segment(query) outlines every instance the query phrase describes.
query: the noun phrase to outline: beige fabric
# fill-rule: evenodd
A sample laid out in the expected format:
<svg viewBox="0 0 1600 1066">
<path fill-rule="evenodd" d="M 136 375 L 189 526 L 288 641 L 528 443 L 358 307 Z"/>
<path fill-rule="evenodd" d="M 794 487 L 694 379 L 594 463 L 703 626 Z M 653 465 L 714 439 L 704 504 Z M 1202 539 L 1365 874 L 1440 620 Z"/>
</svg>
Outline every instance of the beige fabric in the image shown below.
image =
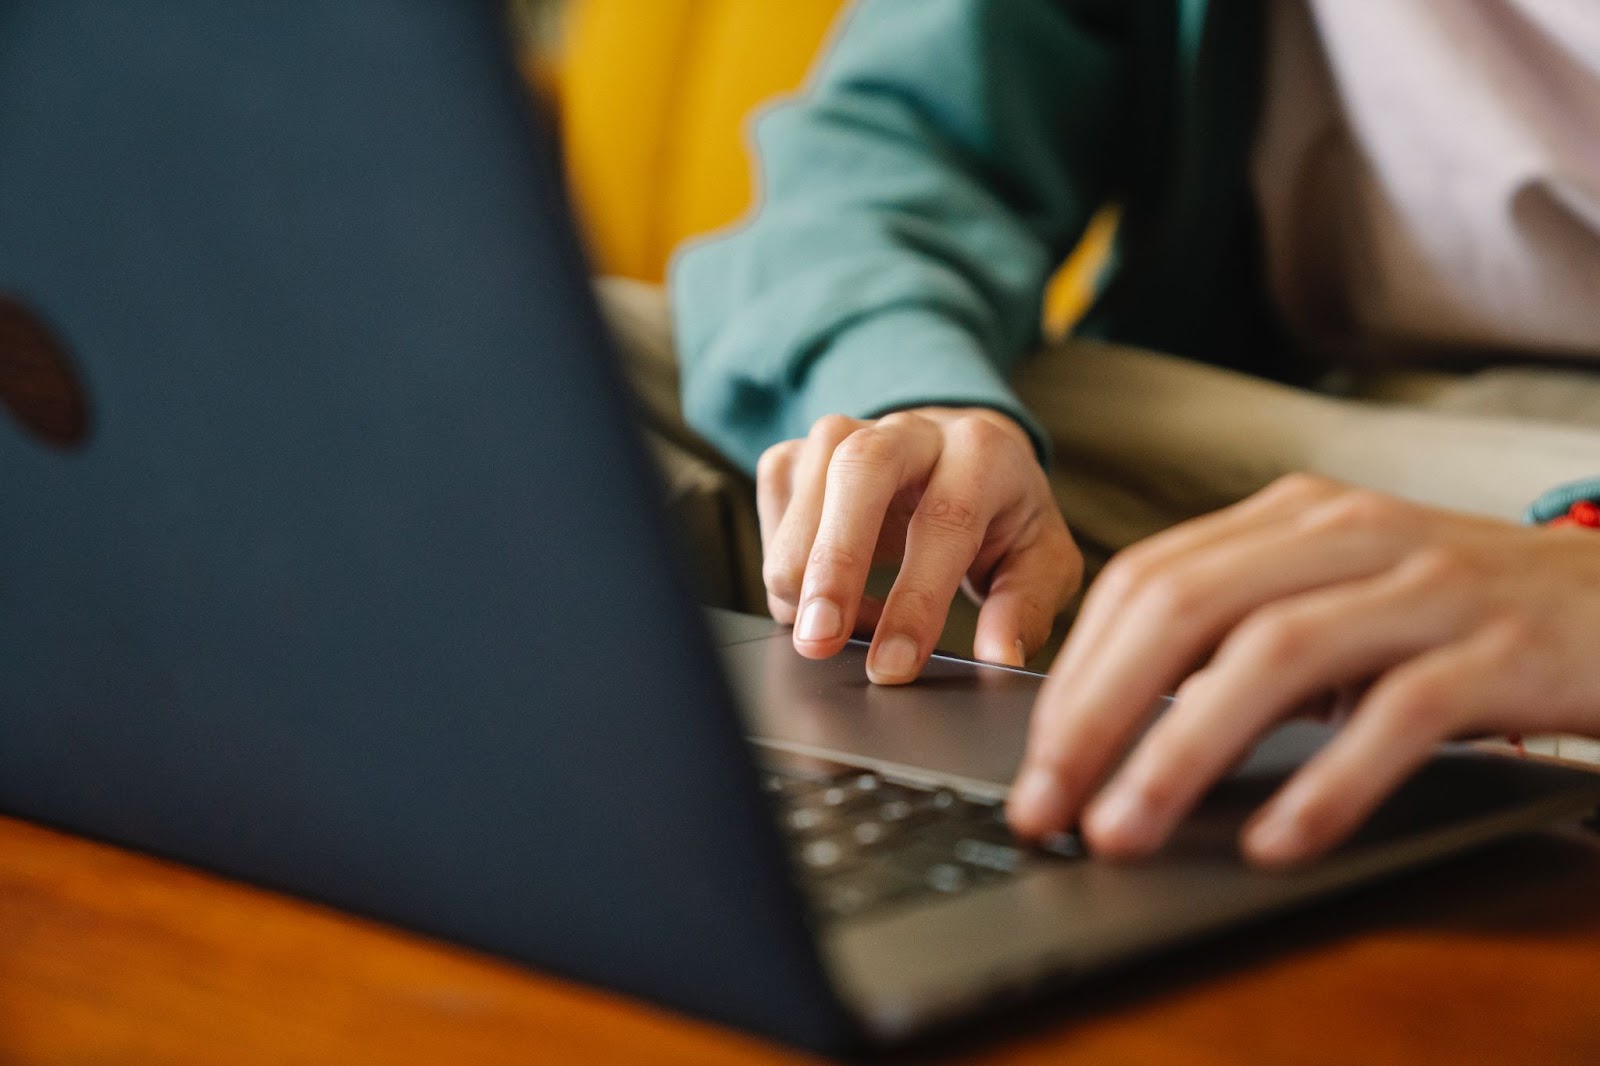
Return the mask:
<svg viewBox="0 0 1600 1066">
<path fill-rule="evenodd" d="M 1110 552 L 1177 522 L 1237 501 L 1291 471 L 1313 471 L 1428 503 L 1512 519 L 1538 494 L 1558 482 L 1600 474 L 1600 374 L 1523 367 L 1463 375 L 1381 372 L 1347 384 L 1358 398 L 1341 398 L 1287 387 L 1180 359 L 1109 345 L 1074 340 L 1031 359 L 1015 382 L 1021 396 L 1052 435 L 1057 458 L 1051 476 L 1058 502 L 1094 569 Z M 606 279 L 598 289 L 621 341 L 679 521 L 690 530 L 707 602 L 764 612 L 756 518 L 749 479 L 725 462 L 682 422 L 664 295 L 655 287 Z M 970 654 L 974 610 L 958 603 L 940 646 L 957 654 Z M 1047 665 L 1052 644 L 1033 663 Z"/>
<path fill-rule="evenodd" d="M 1291 471 L 1315 472 L 1430 504 L 1515 520 L 1534 497 L 1559 482 L 1600 474 L 1600 374 L 1521 368 L 1468 375 L 1374 373 L 1354 383 L 1357 397 L 1338 397 L 1296 389 L 1177 358 L 1078 340 L 1031 360 L 1016 382 L 1020 395 L 1055 438 L 1057 496 L 1075 532 L 1112 551 L 1176 522 L 1236 501 Z"/>
</svg>

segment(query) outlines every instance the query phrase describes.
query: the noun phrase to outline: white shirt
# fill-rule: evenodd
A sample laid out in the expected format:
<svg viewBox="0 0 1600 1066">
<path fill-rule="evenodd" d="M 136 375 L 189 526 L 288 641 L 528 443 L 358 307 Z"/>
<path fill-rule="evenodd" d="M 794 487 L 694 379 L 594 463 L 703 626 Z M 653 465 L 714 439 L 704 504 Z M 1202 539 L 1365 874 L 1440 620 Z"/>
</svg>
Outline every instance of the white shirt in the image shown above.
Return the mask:
<svg viewBox="0 0 1600 1066">
<path fill-rule="evenodd" d="M 1600 360 L 1600 0 L 1273 0 L 1261 131 L 1252 165 L 1270 281 L 1279 305 L 1302 340 L 1337 357 L 1359 362 L 1542 355 Z"/>
</svg>

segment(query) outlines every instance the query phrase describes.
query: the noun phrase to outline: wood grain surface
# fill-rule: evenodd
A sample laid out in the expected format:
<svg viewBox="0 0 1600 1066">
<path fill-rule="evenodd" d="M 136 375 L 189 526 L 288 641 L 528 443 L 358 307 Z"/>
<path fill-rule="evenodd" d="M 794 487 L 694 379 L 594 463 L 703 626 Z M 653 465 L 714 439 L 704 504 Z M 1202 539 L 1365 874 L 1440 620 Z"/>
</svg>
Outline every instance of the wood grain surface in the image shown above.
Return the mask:
<svg viewBox="0 0 1600 1066">
<path fill-rule="evenodd" d="M 647 1063 L 722 1064 L 814 1061 L 798 1053 L 337 912 L 15 820 L 0 818 L 0 1063 L 429 1063 Z M 901 1057 L 913 1061 L 1007 1064 L 1453 1063 L 1600 1063 L 1600 841 L 1576 830 L 1519 840 L 1138 966 L 1088 988 L 1062 990 L 1043 1006 L 934 1041 Z"/>
</svg>

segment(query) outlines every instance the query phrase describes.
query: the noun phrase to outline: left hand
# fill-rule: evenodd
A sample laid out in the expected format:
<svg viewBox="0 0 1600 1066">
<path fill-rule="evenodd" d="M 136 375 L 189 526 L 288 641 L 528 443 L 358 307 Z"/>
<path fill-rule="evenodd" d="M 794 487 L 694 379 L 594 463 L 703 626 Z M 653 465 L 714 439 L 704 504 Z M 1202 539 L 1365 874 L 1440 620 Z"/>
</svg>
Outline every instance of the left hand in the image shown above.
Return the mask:
<svg viewBox="0 0 1600 1066">
<path fill-rule="evenodd" d="M 1320 855 L 1348 835 L 1444 739 L 1473 735 L 1554 731 L 1600 735 L 1600 535 L 1585 529 L 1539 529 L 1434 509 L 1315 477 L 1295 475 L 1230 508 L 1174 528 L 1120 553 L 1097 581 L 1036 705 L 1027 751 L 1008 810 L 1013 829 L 1034 839 L 1079 823 L 1092 850 L 1114 858 L 1144 857 L 1159 848 L 1208 788 L 1229 772 L 1273 726 L 1320 696 L 1366 686 L 1340 732 L 1250 819 L 1240 841 L 1248 861 L 1273 868 Z M 1177 701 L 1116 768 L 1158 698 L 1178 684 Z"/>
</svg>

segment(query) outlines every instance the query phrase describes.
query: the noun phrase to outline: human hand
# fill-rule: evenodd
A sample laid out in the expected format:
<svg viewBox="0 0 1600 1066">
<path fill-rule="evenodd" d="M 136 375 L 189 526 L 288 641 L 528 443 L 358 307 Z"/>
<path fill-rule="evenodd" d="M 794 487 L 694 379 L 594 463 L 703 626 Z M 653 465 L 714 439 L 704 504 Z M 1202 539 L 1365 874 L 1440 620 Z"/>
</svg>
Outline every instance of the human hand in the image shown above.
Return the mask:
<svg viewBox="0 0 1600 1066">
<path fill-rule="evenodd" d="M 1600 735 L 1600 536 L 1584 529 L 1539 529 L 1433 509 L 1314 477 L 1293 475 L 1233 507 L 1174 528 L 1120 553 L 1096 582 L 1037 702 L 1026 754 L 1009 807 L 1011 825 L 1022 837 L 1037 838 L 1079 822 L 1091 849 L 1114 858 L 1137 858 L 1157 850 L 1207 789 L 1227 773 L 1271 727 L 1321 695 L 1365 687 L 1337 735 L 1254 814 L 1241 835 L 1242 851 L 1254 864 L 1277 868 L 1312 858 L 1339 842 L 1445 738 L 1498 733 L 1558 731 Z M 1180 682 L 1176 701 L 1116 768 L 1157 698 Z"/>
<path fill-rule="evenodd" d="M 1081 581 L 1082 563 L 1027 435 L 1013 420 L 989 409 L 928 407 L 894 413 L 869 422 L 835 415 L 819 419 L 805 439 L 782 442 L 763 453 L 756 475 L 768 606 L 775 620 L 794 625 L 794 645 L 805 657 L 825 658 L 838 652 L 854 632 L 874 632 L 867 668 L 871 681 L 887 684 L 910 682 L 919 674 L 940 635 L 950 604 L 963 584 L 981 603 L 973 656 L 1018 667 L 1047 640 L 1054 617 L 1062 610 Z M 893 587 L 882 603 L 864 593 L 871 565 L 898 560 L 901 566 Z"/>
</svg>

